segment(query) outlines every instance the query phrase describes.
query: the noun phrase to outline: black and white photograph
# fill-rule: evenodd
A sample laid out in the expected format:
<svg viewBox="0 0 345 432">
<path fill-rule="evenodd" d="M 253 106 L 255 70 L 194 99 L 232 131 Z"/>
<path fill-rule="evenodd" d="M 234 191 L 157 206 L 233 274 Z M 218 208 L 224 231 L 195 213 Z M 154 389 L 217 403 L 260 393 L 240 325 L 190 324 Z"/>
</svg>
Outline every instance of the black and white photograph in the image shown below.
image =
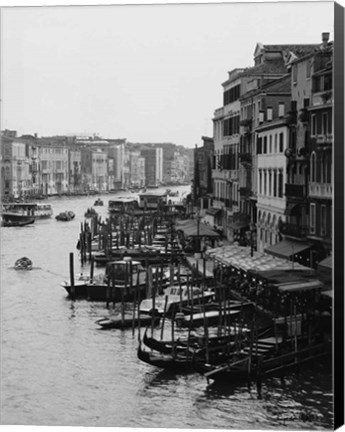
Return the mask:
<svg viewBox="0 0 345 432">
<path fill-rule="evenodd" d="M 261 2 L 115 4 L 64 4 L 0 5 L 1 23 L 1 114 L 0 163 L 1 167 L 0 360 L 0 427 L 43 426 L 239 430 L 334 430 L 344 424 L 344 54 L 344 7 L 332 1 Z"/>
</svg>

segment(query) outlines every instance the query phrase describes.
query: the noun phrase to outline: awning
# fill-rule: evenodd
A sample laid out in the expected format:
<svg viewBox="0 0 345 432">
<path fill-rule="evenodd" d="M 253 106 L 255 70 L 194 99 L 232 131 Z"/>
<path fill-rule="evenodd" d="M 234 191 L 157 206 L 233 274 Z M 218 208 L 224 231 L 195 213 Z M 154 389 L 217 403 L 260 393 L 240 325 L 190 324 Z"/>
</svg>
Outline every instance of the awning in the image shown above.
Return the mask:
<svg viewBox="0 0 345 432">
<path fill-rule="evenodd" d="M 333 297 L 333 290 L 325 290 L 327 291 L 323 291 L 322 290 L 321 295 L 327 297 L 331 299 L 333 299 L 334 295 Z"/>
<path fill-rule="evenodd" d="M 284 214 L 288 216 L 300 215 L 300 205 L 295 203 L 289 203 L 286 208 Z"/>
<path fill-rule="evenodd" d="M 243 228 L 249 225 L 249 223 L 245 221 L 236 221 L 238 222 L 234 222 L 229 225 L 233 230 L 238 230 Z"/>
<path fill-rule="evenodd" d="M 199 223 L 199 227 L 196 220 L 188 220 L 188 222 L 182 223 L 178 223 L 176 228 L 181 231 L 183 232 L 185 237 L 219 237 L 219 234 L 208 226 L 203 223 Z"/>
<path fill-rule="evenodd" d="M 277 258 L 271 255 L 254 251 L 252 258 L 251 253 L 251 248 L 234 244 L 207 250 L 206 254 L 207 256 L 227 266 L 231 266 L 243 271 L 247 272 L 249 271 L 258 272 L 273 270 L 282 273 L 285 269 L 289 274 L 293 273 L 291 271 L 292 263 L 286 259 Z M 294 263 L 294 275 L 298 274 L 300 270 L 303 270 L 305 274 L 308 274 L 310 280 L 310 273 L 312 269 L 303 266 L 297 263 Z M 282 281 L 287 281 L 291 282 L 291 278 L 286 280 L 286 278 Z M 279 279 L 274 282 L 278 282 L 283 282 Z"/>
<path fill-rule="evenodd" d="M 280 258 L 290 259 L 294 255 L 303 251 L 312 248 L 309 244 L 303 242 L 299 242 L 290 240 L 284 240 L 280 242 L 265 249 L 267 253 Z"/>
<path fill-rule="evenodd" d="M 278 286 L 279 291 L 284 292 L 294 292 L 308 290 L 323 288 L 325 286 L 324 285 L 321 281 L 317 280 L 310 280 L 312 281 L 305 282 L 301 281 L 293 283 L 282 284 Z"/>
<path fill-rule="evenodd" d="M 221 213 L 221 208 L 210 208 L 206 210 L 206 214 L 213 215 L 211 216 L 216 216 L 220 211 Z"/>
<path fill-rule="evenodd" d="M 325 259 L 318 263 L 318 270 L 323 270 L 332 271 L 332 256 L 330 256 L 326 258 Z"/>
</svg>

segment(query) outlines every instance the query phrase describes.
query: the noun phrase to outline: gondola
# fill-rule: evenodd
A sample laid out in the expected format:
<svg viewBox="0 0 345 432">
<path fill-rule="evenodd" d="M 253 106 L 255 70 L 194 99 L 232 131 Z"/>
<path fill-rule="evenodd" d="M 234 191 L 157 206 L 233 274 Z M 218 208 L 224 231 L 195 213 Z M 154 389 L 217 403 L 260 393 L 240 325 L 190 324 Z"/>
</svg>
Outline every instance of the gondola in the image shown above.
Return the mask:
<svg viewBox="0 0 345 432">
<path fill-rule="evenodd" d="M 153 366 L 178 372 L 193 372 L 192 363 L 191 364 L 192 356 L 190 352 L 189 354 L 175 353 L 165 354 L 154 351 L 153 352 L 145 351 L 141 348 L 141 344 L 139 344 L 137 354 L 139 359 L 144 362 Z"/>
<path fill-rule="evenodd" d="M 153 323 L 155 326 L 159 324 L 160 320 L 159 315 L 153 318 L 147 315 L 145 316 L 139 315 L 139 319 L 136 313 L 133 319 L 133 313 L 125 314 L 123 320 L 120 312 L 118 315 L 110 317 L 97 320 L 96 323 L 104 329 L 125 329 L 134 327 L 142 326 L 146 326 L 151 324 L 153 319 Z"/>
</svg>

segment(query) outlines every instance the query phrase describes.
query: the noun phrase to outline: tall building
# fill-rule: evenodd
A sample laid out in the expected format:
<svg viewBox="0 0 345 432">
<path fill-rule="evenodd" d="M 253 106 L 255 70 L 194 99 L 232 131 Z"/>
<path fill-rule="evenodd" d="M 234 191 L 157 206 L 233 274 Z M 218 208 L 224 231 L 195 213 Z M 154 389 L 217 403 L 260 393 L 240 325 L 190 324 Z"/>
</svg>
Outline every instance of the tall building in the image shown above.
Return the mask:
<svg viewBox="0 0 345 432">
<path fill-rule="evenodd" d="M 29 150 L 27 144 L 21 139 L 15 136 L 1 135 L 1 192 L 3 196 L 23 197 L 31 192 L 32 185 L 31 162 L 28 151 Z"/>
<path fill-rule="evenodd" d="M 314 51 L 300 58 L 292 59 L 290 64 L 291 72 L 291 108 L 289 114 L 290 143 L 286 153 L 287 159 L 287 181 L 285 185 L 285 194 L 287 202 L 286 211 L 286 220 L 281 222 L 279 231 L 284 240 L 274 250 L 274 254 L 281 254 L 285 244 L 290 244 L 289 252 L 284 256 L 308 266 L 315 267 L 320 260 L 330 253 L 332 242 L 332 147 L 333 143 L 332 126 L 333 93 L 332 76 L 332 43 L 328 42 L 329 34 L 324 32 L 322 43 Z"/>
</svg>

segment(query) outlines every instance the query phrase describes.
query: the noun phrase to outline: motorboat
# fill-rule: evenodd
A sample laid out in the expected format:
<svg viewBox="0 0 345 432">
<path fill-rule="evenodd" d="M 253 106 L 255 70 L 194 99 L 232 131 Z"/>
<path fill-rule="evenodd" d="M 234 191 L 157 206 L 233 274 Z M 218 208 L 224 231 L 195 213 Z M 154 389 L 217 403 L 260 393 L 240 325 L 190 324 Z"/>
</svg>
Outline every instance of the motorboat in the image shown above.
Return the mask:
<svg viewBox="0 0 345 432">
<path fill-rule="evenodd" d="M 213 300 L 215 296 L 214 292 L 210 290 L 203 290 L 202 288 L 195 286 L 189 286 L 186 284 L 180 285 L 171 285 L 164 289 L 164 295 L 159 295 L 152 298 L 144 299 L 140 304 L 139 308 L 142 313 L 147 313 L 151 314 L 155 311 L 160 314 L 164 313 L 169 314 L 173 313 L 173 309 L 177 312 L 180 306 L 182 307 L 193 303 L 197 304 L 206 303 Z"/>
</svg>

